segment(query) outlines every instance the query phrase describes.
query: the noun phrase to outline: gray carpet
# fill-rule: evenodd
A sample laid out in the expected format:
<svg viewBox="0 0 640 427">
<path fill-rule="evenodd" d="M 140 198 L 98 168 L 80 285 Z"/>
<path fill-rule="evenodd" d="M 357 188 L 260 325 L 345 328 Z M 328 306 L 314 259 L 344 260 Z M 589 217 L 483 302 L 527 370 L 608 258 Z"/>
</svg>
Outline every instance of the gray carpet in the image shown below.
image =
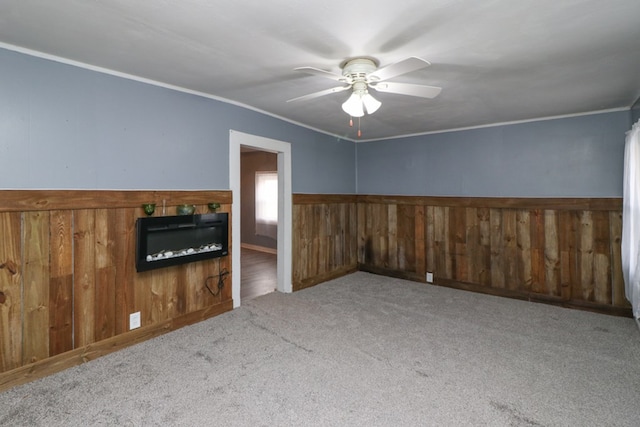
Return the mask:
<svg viewBox="0 0 640 427">
<path fill-rule="evenodd" d="M 239 309 L 179 330 L 88 363 L 0 394 L 0 424 L 15 426 L 78 426 L 82 425 L 165 426 L 237 425 L 244 426 L 640 426 L 640 333 L 633 320 L 453 290 L 359 272 L 289 295 L 274 293 L 247 302 Z"/>
</svg>

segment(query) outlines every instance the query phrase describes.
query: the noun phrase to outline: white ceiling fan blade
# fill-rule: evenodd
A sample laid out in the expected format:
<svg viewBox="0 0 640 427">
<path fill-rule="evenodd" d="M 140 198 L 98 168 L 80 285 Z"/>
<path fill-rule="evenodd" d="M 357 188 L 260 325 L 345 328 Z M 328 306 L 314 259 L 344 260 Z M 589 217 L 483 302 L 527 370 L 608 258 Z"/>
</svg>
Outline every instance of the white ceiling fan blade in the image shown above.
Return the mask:
<svg viewBox="0 0 640 427">
<path fill-rule="evenodd" d="M 377 70 L 368 76 L 370 81 L 382 81 L 407 73 L 427 67 L 431 64 L 427 61 L 417 57 L 410 57 L 406 59 L 387 66 Z"/>
<path fill-rule="evenodd" d="M 433 86 L 411 84 L 392 82 L 385 82 L 372 85 L 368 86 L 380 92 L 392 93 L 427 98 L 434 98 L 441 92 L 442 88 Z"/>
<path fill-rule="evenodd" d="M 291 102 L 308 100 L 323 96 L 330 94 L 339 92 L 347 90 L 351 88 L 351 84 L 346 86 L 343 86 L 327 89 L 309 94 L 291 99 L 290 99 L 285 102 Z"/>
<path fill-rule="evenodd" d="M 328 71 L 312 67 L 299 67 L 294 69 L 294 71 L 301 71 L 306 73 L 323 77 L 331 79 L 337 81 L 341 82 L 345 82 L 348 80 L 342 75 L 336 74 Z"/>
</svg>

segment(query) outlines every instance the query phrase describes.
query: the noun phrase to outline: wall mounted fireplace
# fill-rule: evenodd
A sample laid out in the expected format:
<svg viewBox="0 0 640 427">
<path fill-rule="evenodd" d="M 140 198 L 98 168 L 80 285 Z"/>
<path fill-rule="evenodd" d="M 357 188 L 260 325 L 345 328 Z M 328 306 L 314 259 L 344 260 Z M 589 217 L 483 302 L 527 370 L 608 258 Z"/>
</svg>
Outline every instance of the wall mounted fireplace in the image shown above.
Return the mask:
<svg viewBox="0 0 640 427">
<path fill-rule="evenodd" d="M 136 253 L 136 270 L 140 272 L 165 267 L 220 257 L 228 255 L 228 213 L 214 213 L 213 214 L 187 215 L 138 218 L 136 225 L 137 234 Z"/>
</svg>

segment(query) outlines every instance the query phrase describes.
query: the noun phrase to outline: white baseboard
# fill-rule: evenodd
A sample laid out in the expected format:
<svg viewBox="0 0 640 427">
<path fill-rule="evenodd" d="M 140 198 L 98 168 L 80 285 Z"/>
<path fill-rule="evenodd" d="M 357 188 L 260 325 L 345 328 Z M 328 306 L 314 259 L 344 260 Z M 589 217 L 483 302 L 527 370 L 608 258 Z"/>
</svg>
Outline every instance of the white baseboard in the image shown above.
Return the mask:
<svg viewBox="0 0 640 427">
<path fill-rule="evenodd" d="M 241 243 L 241 248 L 242 248 L 263 252 L 273 254 L 277 254 L 277 249 L 271 248 L 245 243 Z"/>
</svg>

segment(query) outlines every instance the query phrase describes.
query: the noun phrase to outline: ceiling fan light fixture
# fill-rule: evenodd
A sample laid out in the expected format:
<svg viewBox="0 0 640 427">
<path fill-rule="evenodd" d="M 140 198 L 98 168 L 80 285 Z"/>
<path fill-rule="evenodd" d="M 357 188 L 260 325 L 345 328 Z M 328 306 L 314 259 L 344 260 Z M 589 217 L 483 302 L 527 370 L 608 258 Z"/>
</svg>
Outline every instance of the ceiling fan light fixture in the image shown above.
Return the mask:
<svg viewBox="0 0 640 427">
<path fill-rule="evenodd" d="M 342 109 L 348 114 L 353 117 L 361 117 L 365 114 L 363 106 L 363 102 L 362 95 L 354 91 L 348 99 L 342 105 Z"/>
<path fill-rule="evenodd" d="M 367 92 L 362 97 L 362 103 L 363 103 L 366 110 L 367 114 L 372 114 L 377 111 L 380 107 L 381 106 L 381 102 L 376 99 L 371 95 Z"/>
</svg>

